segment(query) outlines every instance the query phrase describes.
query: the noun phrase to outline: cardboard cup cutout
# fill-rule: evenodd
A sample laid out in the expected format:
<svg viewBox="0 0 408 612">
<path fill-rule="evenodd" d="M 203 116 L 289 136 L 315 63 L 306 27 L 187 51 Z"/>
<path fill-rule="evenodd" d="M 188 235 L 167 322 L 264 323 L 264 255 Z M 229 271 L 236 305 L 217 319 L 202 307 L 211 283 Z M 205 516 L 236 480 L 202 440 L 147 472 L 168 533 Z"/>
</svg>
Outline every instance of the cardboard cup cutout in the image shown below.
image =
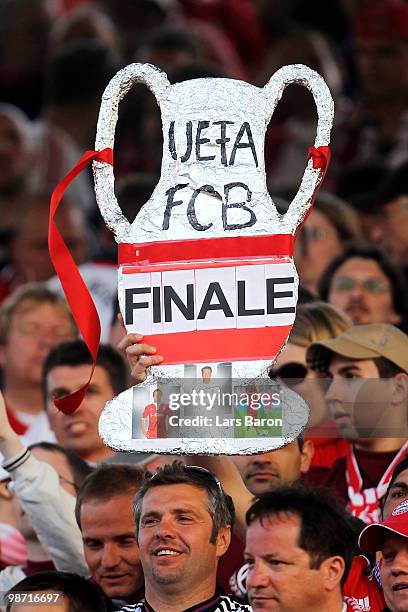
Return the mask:
<svg viewBox="0 0 408 612">
<path fill-rule="evenodd" d="M 295 318 L 298 279 L 293 260 L 293 236 L 304 219 L 325 173 L 319 158 L 328 146 L 333 114 L 333 101 L 325 82 L 316 72 L 302 65 L 283 66 L 262 89 L 241 81 L 219 78 L 196 79 L 170 85 L 165 74 L 152 65 L 132 64 L 119 71 L 104 91 L 99 118 L 95 149 L 113 148 L 119 102 L 135 82 L 144 82 L 155 95 L 161 111 L 164 141 L 161 177 L 154 191 L 131 225 L 123 215 L 114 193 L 113 166 L 103 162 L 93 162 L 97 201 L 104 219 L 119 244 L 119 301 L 127 331 L 142 333 L 166 360 L 152 370 L 146 382 L 122 393 L 106 405 L 100 420 L 100 433 L 106 444 L 115 449 L 145 452 L 238 454 L 271 450 L 298 436 L 307 422 L 308 408 L 292 390 L 275 386 L 267 380 L 267 369 L 285 344 Z M 314 97 L 318 114 L 316 140 L 299 189 L 286 214 L 280 215 L 267 191 L 264 164 L 264 142 L 267 125 L 286 86 L 294 83 L 306 86 Z"/>
</svg>

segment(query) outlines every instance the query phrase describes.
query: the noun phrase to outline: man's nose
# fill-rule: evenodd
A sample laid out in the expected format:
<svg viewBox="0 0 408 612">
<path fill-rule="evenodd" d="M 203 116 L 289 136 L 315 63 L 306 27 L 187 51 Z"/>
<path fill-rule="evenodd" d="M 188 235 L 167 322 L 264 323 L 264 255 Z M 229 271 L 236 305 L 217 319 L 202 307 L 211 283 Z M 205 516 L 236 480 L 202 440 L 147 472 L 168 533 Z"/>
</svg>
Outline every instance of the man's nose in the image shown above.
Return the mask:
<svg viewBox="0 0 408 612">
<path fill-rule="evenodd" d="M 37 341 L 41 346 L 45 346 L 50 349 L 51 349 L 55 347 L 62 342 L 61 341 L 61 340 L 56 337 L 52 332 L 44 330 L 39 330 L 37 333 Z"/>
<path fill-rule="evenodd" d="M 270 464 L 270 460 L 268 456 L 266 455 L 265 457 L 261 456 L 254 459 L 253 458 L 252 465 L 255 467 L 261 466 L 266 464 Z"/>
<path fill-rule="evenodd" d="M 325 398 L 327 402 L 341 401 L 342 397 L 341 388 L 342 384 L 341 383 L 341 379 L 336 378 L 332 378 L 330 383 L 326 392 Z"/>
<path fill-rule="evenodd" d="M 175 528 L 174 519 L 171 517 L 162 517 L 160 521 L 157 525 L 155 534 L 158 539 L 173 538 L 175 537 Z"/>
<path fill-rule="evenodd" d="M 246 582 L 247 590 L 250 591 L 250 589 L 263 588 L 267 586 L 269 581 L 268 575 L 265 569 L 266 569 L 264 563 L 260 562 L 257 562 L 252 565 L 249 568 Z"/>
<path fill-rule="evenodd" d="M 398 551 L 393 560 L 391 571 L 392 571 L 393 576 L 408 575 L 408 549 Z"/>
<path fill-rule="evenodd" d="M 365 293 L 364 287 L 362 282 L 359 280 L 354 280 L 353 286 L 349 291 L 349 296 L 351 296 L 355 298 L 359 297 Z"/>
<path fill-rule="evenodd" d="M 383 239 L 385 234 L 384 229 L 384 220 L 382 219 L 378 219 L 378 222 L 371 227 L 370 226 L 369 233 L 369 239 L 375 242 L 381 242 Z"/>
<path fill-rule="evenodd" d="M 120 555 L 116 545 L 114 544 L 105 544 L 103 551 L 101 562 L 101 565 L 106 568 L 114 568 L 119 564 L 120 560 Z"/>
</svg>

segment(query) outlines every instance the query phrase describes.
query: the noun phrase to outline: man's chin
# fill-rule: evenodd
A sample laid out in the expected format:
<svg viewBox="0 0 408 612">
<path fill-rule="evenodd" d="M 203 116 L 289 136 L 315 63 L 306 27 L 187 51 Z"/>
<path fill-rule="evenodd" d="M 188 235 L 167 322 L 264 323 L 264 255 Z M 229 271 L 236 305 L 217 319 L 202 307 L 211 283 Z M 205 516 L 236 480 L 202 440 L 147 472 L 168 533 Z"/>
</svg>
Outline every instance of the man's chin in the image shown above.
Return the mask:
<svg viewBox="0 0 408 612">
<path fill-rule="evenodd" d="M 156 569 L 153 573 L 155 579 L 158 584 L 168 585 L 175 584 L 179 583 L 180 579 L 183 574 L 183 571 L 177 570 L 169 571 L 168 569 L 165 571 L 161 571 Z"/>
<path fill-rule="evenodd" d="M 250 492 L 256 497 L 263 494 L 271 491 L 277 487 L 281 484 L 280 480 L 276 478 L 273 478 L 267 481 L 248 483 L 247 486 Z"/>
<path fill-rule="evenodd" d="M 135 594 L 134 589 L 129 586 L 130 585 L 124 586 L 126 585 L 109 586 L 102 584 L 98 585 L 101 587 L 104 593 L 108 598 L 112 599 L 116 599 L 124 601 L 128 601 L 134 604 Z"/>
<path fill-rule="evenodd" d="M 351 425 L 347 425 L 343 426 L 338 426 L 338 427 L 340 434 L 341 437 L 346 440 L 351 442 L 355 442 L 358 441 L 361 436 L 359 432 Z"/>
</svg>

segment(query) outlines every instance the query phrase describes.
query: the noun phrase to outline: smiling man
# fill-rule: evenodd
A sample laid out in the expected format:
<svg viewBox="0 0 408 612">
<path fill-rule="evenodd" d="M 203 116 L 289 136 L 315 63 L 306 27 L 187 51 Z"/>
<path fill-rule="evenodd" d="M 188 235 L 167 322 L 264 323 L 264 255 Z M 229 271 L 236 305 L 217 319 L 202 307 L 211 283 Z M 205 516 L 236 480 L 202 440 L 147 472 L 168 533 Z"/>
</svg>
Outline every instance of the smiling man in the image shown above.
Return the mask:
<svg viewBox="0 0 408 612">
<path fill-rule="evenodd" d="M 123 608 L 123 612 L 181 612 L 185 610 L 210 612 L 249 611 L 248 606 L 242 606 L 229 598 L 216 593 L 216 576 L 218 563 L 229 547 L 234 516 L 232 500 L 225 495 L 218 480 L 208 470 L 195 466 L 185 466 L 179 461 L 161 468 L 150 478 L 143 483 L 136 496 L 134 506 L 135 521 L 141 561 L 145 578 L 145 602 Z"/>
<path fill-rule="evenodd" d="M 136 466 L 120 464 L 114 465 L 102 463 L 83 483 L 78 493 L 75 510 L 76 519 L 82 535 L 85 559 L 92 577 L 108 598 L 125 602 L 137 602 L 143 594 L 143 575 L 135 533 L 132 511 L 132 501 L 142 481 L 142 471 Z"/>
<path fill-rule="evenodd" d="M 408 502 L 405 500 L 394 508 L 391 513 L 383 522 L 370 525 L 363 530 L 360 536 L 359 544 L 362 551 L 369 553 L 381 552 L 380 575 L 385 601 L 387 606 L 383 612 L 408 612 Z"/>
<path fill-rule="evenodd" d="M 336 338 L 312 344 L 308 349 L 307 358 L 310 367 L 327 373 L 331 380 L 326 396 L 332 416 L 344 438 L 349 441 L 347 456 L 335 462 L 326 483 L 336 489 L 346 502 L 351 513 L 368 523 L 379 520 L 379 501 L 385 494 L 394 468 L 408 453 L 408 429 L 407 418 L 408 396 L 408 336 L 392 325 L 382 324 L 354 326 Z"/>
<path fill-rule="evenodd" d="M 77 390 L 88 381 L 92 362 L 91 356 L 83 340 L 62 344 L 50 353 L 44 365 L 43 374 L 43 385 L 47 409 L 50 423 L 58 441 L 61 445 L 74 451 L 83 459 L 90 463 L 99 461 L 113 455 L 112 451 L 105 445 L 99 435 L 98 428 L 99 417 L 106 403 L 127 387 L 127 375 L 126 366 L 120 354 L 111 347 L 106 345 L 100 345 L 93 377 L 84 398 L 78 409 L 72 415 L 65 415 L 54 406 L 52 397 L 59 398 Z"/>
<path fill-rule="evenodd" d="M 263 496 L 252 505 L 247 514 L 248 525 L 245 554 L 248 565 L 247 588 L 249 601 L 254 612 L 298 612 L 302 610 L 309 612 L 343 612 L 354 609 L 354 603 L 343 601 L 342 588 L 351 565 L 355 536 L 344 514 L 336 505 L 332 499 L 321 492 L 316 492 L 292 486 L 279 488 Z"/>
</svg>

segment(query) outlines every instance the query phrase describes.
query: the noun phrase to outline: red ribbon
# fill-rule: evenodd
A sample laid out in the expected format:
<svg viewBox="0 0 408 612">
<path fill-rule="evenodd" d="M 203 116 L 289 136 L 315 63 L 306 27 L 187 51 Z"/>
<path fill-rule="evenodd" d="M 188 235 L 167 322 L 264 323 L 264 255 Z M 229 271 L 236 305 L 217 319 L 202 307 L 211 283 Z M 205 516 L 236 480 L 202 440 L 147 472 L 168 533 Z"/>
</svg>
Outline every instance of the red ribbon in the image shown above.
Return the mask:
<svg viewBox="0 0 408 612">
<path fill-rule="evenodd" d="M 324 179 L 330 162 L 331 156 L 330 146 L 323 146 L 315 147 L 313 146 L 309 148 L 308 153 L 307 160 L 312 159 L 313 169 L 321 169 L 321 178 L 316 190 L 315 190 L 310 207 L 302 222 L 298 227 L 297 232 L 303 226 L 311 212 L 317 195 L 319 191 Z"/>
<path fill-rule="evenodd" d="M 75 320 L 93 360 L 91 372 L 88 382 L 74 393 L 59 399 L 53 398 L 55 406 L 66 415 L 74 412 L 82 402 L 91 380 L 95 368 L 100 339 L 100 326 L 99 317 L 95 305 L 70 253 L 55 223 L 54 218 L 61 200 L 67 188 L 76 177 L 80 173 L 94 160 L 107 163 L 113 165 L 113 149 L 107 148 L 101 151 L 86 151 L 72 169 L 60 182 L 54 190 L 51 198 L 48 240 L 49 250 L 52 262 L 60 281 Z"/>
<path fill-rule="evenodd" d="M 316 169 L 323 169 L 323 175 L 322 180 L 323 180 L 327 170 L 330 160 L 331 156 L 330 147 L 326 146 L 314 147 L 309 147 L 307 160 L 312 159 L 313 167 Z"/>
<path fill-rule="evenodd" d="M 10 409 L 6 404 L 6 412 L 9 423 L 16 434 L 20 435 L 24 435 L 27 431 L 29 428 L 29 426 L 21 422 L 17 417 Z"/>
</svg>

